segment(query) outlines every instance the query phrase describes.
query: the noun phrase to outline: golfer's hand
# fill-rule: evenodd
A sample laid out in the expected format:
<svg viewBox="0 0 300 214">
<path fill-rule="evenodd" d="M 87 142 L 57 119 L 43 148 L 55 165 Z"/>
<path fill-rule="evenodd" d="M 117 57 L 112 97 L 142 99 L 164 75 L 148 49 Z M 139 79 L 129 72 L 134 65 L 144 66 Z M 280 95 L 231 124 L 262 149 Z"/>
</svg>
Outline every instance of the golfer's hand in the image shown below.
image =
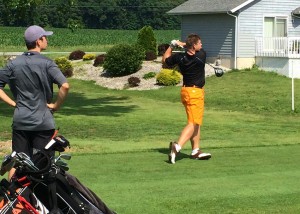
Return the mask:
<svg viewBox="0 0 300 214">
<path fill-rule="evenodd" d="M 176 41 L 178 46 L 182 48 L 187 44 L 183 42 L 182 42 L 178 40 Z"/>
<path fill-rule="evenodd" d="M 51 104 L 47 104 L 47 106 L 52 112 L 53 110 L 53 112 L 58 110 L 59 108 L 53 103 L 49 103 Z"/>
</svg>

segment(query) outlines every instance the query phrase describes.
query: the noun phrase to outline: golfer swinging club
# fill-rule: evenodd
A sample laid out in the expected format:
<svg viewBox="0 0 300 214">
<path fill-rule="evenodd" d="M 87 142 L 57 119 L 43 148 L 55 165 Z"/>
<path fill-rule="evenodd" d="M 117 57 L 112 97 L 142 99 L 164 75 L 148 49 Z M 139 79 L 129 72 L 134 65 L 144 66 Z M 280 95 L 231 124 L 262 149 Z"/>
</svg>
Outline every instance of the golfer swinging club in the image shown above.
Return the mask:
<svg viewBox="0 0 300 214">
<path fill-rule="evenodd" d="M 181 99 L 186 111 L 188 122 L 186 126 L 183 129 L 177 143 L 172 141 L 169 146 L 170 150 L 169 159 L 169 163 L 175 164 L 176 156 L 188 140 L 190 140 L 192 146 L 191 159 L 206 160 L 212 157 L 210 153 L 203 153 L 200 149 L 200 127 L 202 123 L 204 107 L 204 95 L 205 75 L 205 70 L 206 52 L 202 48 L 201 38 L 195 34 L 190 34 L 187 38 L 185 43 L 177 40 L 173 40 L 163 56 L 162 61 L 169 66 L 178 65 L 181 73 L 183 76 L 183 85 L 181 89 Z M 172 55 L 172 51 L 176 46 L 185 47 L 185 53 L 176 53 Z"/>
</svg>

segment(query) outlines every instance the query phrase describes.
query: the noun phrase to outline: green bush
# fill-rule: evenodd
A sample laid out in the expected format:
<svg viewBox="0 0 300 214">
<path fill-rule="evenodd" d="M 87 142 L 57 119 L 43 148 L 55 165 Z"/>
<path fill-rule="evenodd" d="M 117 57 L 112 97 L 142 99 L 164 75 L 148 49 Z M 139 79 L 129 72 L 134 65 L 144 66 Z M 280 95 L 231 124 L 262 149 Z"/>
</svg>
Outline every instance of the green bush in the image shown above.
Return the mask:
<svg viewBox="0 0 300 214">
<path fill-rule="evenodd" d="M 162 69 L 157 75 L 156 80 L 158 84 L 167 86 L 176 85 L 181 81 L 182 75 L 177 70 L 171 69 Z"/>
<path fill-rule="evenodd" d="M 151 52 L 155 54 L 155 60 L 157 56 L 157 43 L 156 39 L 154 35 L 154 32 L 151 26 L 144 26 L 140 31 L 139 29 L 138 35 L 137 44 L 141 46 L 142 46 L 146 53 L 147 52 Z"/>
<path fill-rule="evenodd" d="M 3 56 L 0 56 L 0 67 L 4 67 L 6 63 L 6 62 Z"/>
<path fill-rule="evenodd" d="M 153 78 L 156 76 L 156 72 L 148 72 L 150 73 L 146 73 L 143 77 L 143 79 L 147 79 L 145 80 Z"/>
<path fill-rule="evenodd" d="M 83 60 L 85 61 L 90 60 L 94 60 L 96 57 L 96 55 L 94 54 L 86 54 L 83 56 Z"/>
<path fill-rule="evenodd" d="M 114 46 L 107 52 L 103 66 L 103 67 L 106 71 L 106 72 L 112 76 L 123 76 L 131 74 L 137 72 L 141 67 L 144 57 L 145 59 L 145 54 L 141 47 L 137 45 L 120 44 Z"/>
<path fill-rule="evenodd" d="M 11 56 L 6 56 L 2 55 L 4 56 L 0 56 L 0 68 L 5 66 L 8 62 L 15 59 L 17 57 L 13 55 Z"/>
<path fill-rule="evenodd" d="M 72 77 L 73 75 L 73 67 L 70 61 L 65 57 L 59 57 L 55 59 L 55 62 L 58 66 L 60 70 L 61 70 L 65 77 Z"/>
</svg>

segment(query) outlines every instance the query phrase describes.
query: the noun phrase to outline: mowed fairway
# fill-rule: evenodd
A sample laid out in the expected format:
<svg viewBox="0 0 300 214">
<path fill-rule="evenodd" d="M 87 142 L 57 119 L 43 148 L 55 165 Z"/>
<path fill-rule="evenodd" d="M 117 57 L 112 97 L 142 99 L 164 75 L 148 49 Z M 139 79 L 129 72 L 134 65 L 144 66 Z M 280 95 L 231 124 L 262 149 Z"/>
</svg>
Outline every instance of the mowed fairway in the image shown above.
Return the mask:
<svg viewBox="0 0 300 214">
<path fill-rule="evenodd" d="M 204 151 L 212 153 L 212 158 L 207 161 L 197 161 L 189 159 L 190 147 L 189 142 L 178 157 L 175 165 L 167 164 L 168 142 L 177 139 L 186 121 L 184 109 L 179 101 L 180 87 L 168 87 L 158 90 L 144 91 L 108 90 L 97 86 L 93 83 L 70 79 L 71 87 L 70 95 L 62 109 L 55 114 L 57 124 L 60 128 L 60 133 L 70 140 L 72 146 L 69 152 L 74 156 L 69 162 L 70 172 L 101 197 L 106 204 L 120 214 L 147 213 L 169 213 L 175 214 L 192 213 L 300 213 L 300 154 L 299 132 L 300 128 L 300 80 L 295 80 L 295 112 L 291 112 L 291 80 L 275 74 L 253 70 L 226 73 L 222 78 L 211 77 L 207 78 L 206 93 L 206 105 L 201 143 Z M 1 114 L 0 137 L 4 140 L 9 139 L 12 110 L 0 103 Z"/>
</svg>

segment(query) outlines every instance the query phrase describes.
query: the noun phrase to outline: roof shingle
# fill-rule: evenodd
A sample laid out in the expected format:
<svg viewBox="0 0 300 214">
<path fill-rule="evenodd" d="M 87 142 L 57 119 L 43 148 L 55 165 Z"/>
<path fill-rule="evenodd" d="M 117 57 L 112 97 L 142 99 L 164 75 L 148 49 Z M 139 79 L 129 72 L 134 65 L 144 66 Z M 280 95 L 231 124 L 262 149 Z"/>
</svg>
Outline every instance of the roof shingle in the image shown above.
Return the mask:
<svg viewBox="0 0 300 214">
<path fill-rule="evenodd" d="M 227 12 L 232 10 L 245 3 L 254 1 L 246 0 L 190 0 L 186 2 L 169 11 L 168 10 L 168 14 L 178 15 L 181 14 L 198 14 L 217 13 L 227 13 Z"/>
</svg>

